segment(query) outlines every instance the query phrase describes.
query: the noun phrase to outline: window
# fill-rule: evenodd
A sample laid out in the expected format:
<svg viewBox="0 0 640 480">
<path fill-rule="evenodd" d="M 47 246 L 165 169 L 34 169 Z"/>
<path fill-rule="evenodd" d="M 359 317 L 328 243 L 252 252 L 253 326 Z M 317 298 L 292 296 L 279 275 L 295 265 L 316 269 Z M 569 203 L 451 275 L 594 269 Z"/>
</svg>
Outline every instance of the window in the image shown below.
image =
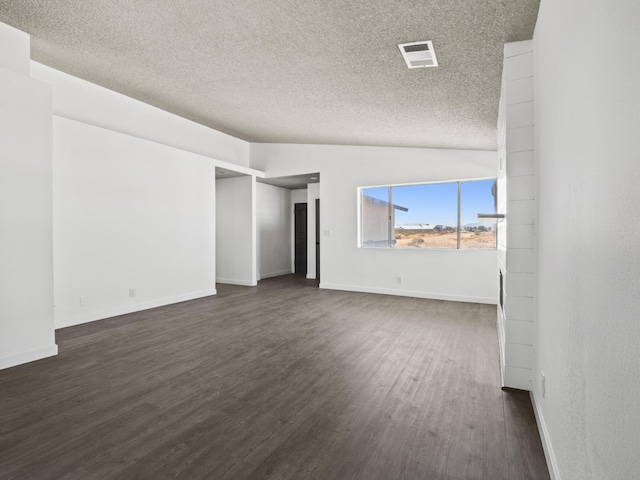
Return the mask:
<svg viewBox="0 0 640 480">
<path fill-rule="evenodd" d="M 484 180 L 482 181 L 476 181 L 460 182 L 460 209 L 461 231 L 459 248 L 493 249 L 496 248 L 496 220 L 478 219 L 477 213 L 496 213 L 497 200 L 496 193 L 495 180 Z"/>
<path fill-rule="evenodd" d="M 495 179 L 485 180 L 364 188 L 360 189 L 361 214 L 360 233 L 360 247 L 374 248 L 491 249 L 496 248 L 496 220 L 478 221 L 477 213 L 496 213 L 496 196 Z"/>
</svg>

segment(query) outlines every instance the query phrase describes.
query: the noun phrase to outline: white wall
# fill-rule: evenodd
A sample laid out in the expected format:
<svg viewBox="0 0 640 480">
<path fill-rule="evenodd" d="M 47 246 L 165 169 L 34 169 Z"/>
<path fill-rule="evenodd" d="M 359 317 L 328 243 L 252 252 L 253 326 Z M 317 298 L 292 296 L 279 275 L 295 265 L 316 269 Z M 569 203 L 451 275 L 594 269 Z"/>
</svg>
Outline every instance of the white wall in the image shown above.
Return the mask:
<svg viewBox="0 0 640 480">
<path fill-rule="evenodd" d="M 54 258 L 55 312 L 56 326 L 60 327 L 215 293 L 215 190 L 214 167 L 218 166 L 252 175 L 264 175 L 248 168 L 250 144 L 35 62 L 30 62 L 34 76 L 52 85 L 54 129 Z M 135 289 L 135 297 L 129 297 L 129 289 Z"/>
<path fill-rule="evenodd" d="M 257 213 L 258 275 L 258 279 L 266 278 L 291 273 L 292 271 L 292 243 L 291 230 L 292 226 L 291 190 L 261 183 L 256 183 Z"/>
<path fill-rule="evenodd" d="M 30 76 L 30 39 L 29 35 L 6 24 L 0 23 L 0 68 L 28 77 Z"/>
<path fill-rule="evenodd" d="M 557 476 L 563 480 L 637 479 L 640 471 L 640 420 L 638 372 L 640 368 L 640 221 L 640 64 L 637 49 L 640 39 L 640 2 L 589 0 L 579 3 L 567 0 L 543 0 L 534 37 L 538 195 L 538 299 L 537 357 L 534 372 L 534 398 Z M 546 394 L 542 397 L 541 371 L 546 375 Z"/>
<path fill-rule="evenodd" d="M 215 293 L 215 167 L 208 158 L 142 139 L 60 117 L 54 117 L 54 213 L 53 217 L 55 318 L 57 328 Z M 129 289 L 135 289 L 135 296 L 130 297 Z"/>
<path fill-rule="evenodd" d="M 0 22 L 0 368 L 5 368 L 56 354 L 53 320 L 52 226 L 51 119 L 51 90 L 49 86 L 28 77 L 29 49 L 29 36 Z"/>
<path fill-rule="evenodd" d="M 257 237 L 256 230 L 256 183 L 255 178 L 248 176 L 242 176 L 216 180 L 216 278 L 218 282 L 223 283 L 252 286 L 257 284 L 257 273 L 256 250 Z"/>
<path fill-rule="evenodd" d="M 245 167 L 249 165 L 250 144 L 244 141 L 188 120 L 131 98 L 38 63 L 32 62 L 31 68 L 33 77 L 53 85 L 53 111 L 55 115 L 145 139 Z"/>
<path fill-rule="evenodd" d="M 320 171 L 319 195 L 321 199 L 321 287 L 455 300 L 495 303 L 497 297 L 496 252 L 467 250 L 458 251 L 365 249 L 357 249 L 357 188 L 361 186 L 493 177 L 497 175 L 496 152 L 423 149 L 266 144 L 252 144 L 252 167 L 266 171 L 267 176 L 282 176 Z M 403 284 L 396 284 L 396 276 L 403 276 Z"/>
<path fill-rule="evenodd" d="M 308 197 L 307 190 L 306 188 L 302 189 L 299 189 L 291 190 L 291 200 L 292 204 L 291 208 L 293 212 L 293 205 L 296 203 L 304 203 L 306 202 Z"/>
</svg>

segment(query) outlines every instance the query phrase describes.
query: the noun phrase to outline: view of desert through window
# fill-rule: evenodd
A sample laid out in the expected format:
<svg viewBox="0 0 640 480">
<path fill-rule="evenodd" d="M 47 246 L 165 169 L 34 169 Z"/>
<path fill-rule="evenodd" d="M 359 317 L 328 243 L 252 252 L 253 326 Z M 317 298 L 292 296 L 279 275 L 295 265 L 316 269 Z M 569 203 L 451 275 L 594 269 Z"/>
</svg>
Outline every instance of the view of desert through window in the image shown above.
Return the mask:
<svg viewBox="0 0 640 480">
<path fill-rule="evenodd" d="M 496 221 L 492 219 L 478 219 L 478 213 L 490 214 L 496 212 L 496 179 L 379 187 L 362 189 L 362 206 L 361 247 L 388 248 L 496 249 Z M 458 229 L 460 233 L 460 240 L 458 244 Z"/>
<path fill-rule="evenodd" d="M 395 229 L 395 248 L 457 248 L 457 231 L 439 231 L 423 232 L 415 230 L 405 230 Z M 481 231 L 477 229 L 474 231 L 462 231 L 460 237 L 460 248 L 491 249 L 495 248 L 496 244 L 496 236 L 494 230 L 488 231 Z"/>
</svg>

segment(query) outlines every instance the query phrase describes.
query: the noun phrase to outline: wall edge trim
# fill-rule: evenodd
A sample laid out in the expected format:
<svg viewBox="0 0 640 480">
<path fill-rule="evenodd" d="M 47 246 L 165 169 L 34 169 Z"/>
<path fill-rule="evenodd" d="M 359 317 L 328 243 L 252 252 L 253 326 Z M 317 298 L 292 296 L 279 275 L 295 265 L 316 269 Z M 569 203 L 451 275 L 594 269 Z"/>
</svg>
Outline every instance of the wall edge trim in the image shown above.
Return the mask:
<svg viewBox="0 0 640 480">
<path fill-rule="evenodd" d="M 257 281 L 236 280 L 232 279 L 217 278 L 216 283 L 235 285 L 244 286 L 255 286 L 257 285 Z"/>
<path fill-rule="evenodd" d="M 554 453 L 549 435 L 539 403 L 537 401 L 537 392 L 533 381 L 531 381 L 530 397 L 543 448 L 551 480 L 561 480 L 556 458 Z"/>
<path fill-rule="evenodd" d="M 290 270 L 285 270 L 287 271 L 274 272 L 270 273 L 260 274 L 260 276 L 259 280 L 276 277 L 279 276 L 291 274 L 294 273 Z M 220 280 L 219 281 L 220 283 L 224 283 Z"/>
<path fill-rule="evenodd" d="M 209 289 L 191 293 L 158 299 L 146 302 L 112 308 L 82 315 L 79 315 L 55 321 L 55 329 L 59 329 L 105 319 L 158 307 L 218 294 L 216 289 Z"/>
<path fill-rule="evenodd" d="M 28 351 L 0 358 L 0 370 L 9 368 L 38 360 L 57 355 L 58 353 L 58 347 L 56 343 Z"/>
<path fill-rule="evenodd" d="M 403 290 L 394 290 L 390 289 L 366 287 L 353 285 L 345 285 L 320 282 L 320 288 L 324 289 L 379 294 L 400 296 L 429 299 L 473 303 L 496 305 L 498 300 L 488 297 L 482 297 L 459 295 L 454 295 L 442 294 L 431 292 L 427 292 Z"/>
</svg>

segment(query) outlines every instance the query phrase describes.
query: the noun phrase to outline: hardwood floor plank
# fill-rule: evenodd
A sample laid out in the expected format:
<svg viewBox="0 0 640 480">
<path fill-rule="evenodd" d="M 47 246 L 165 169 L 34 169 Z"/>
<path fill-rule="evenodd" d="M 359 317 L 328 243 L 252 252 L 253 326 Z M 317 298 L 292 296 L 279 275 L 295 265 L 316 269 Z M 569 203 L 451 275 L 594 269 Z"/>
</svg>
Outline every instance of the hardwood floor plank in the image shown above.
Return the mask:
<svg viewBox="0 0 640 480">
<path fill-rule="evenodd" d="M 292 275 L 265 280 L 256 287 L 218 285 L 218 295 L 58 330 L 59 356 L 0 371 L 0 479 L 206 479 L 425 480 L 488 480 L 549 479 L 528 395 L 500 391 L 494 306 L 322 290 L 313 282 Z"/>
<path fill-rule="evenodd" d="M 532 406 L 528 392 L 510 391 L 503 391 L 503 396 L 505 408 L 505 424 L 508 449 L 510 474 L 515 478 L 530 479 L 548 478 L 548 468 L 544 456 L 536 453 L 542 450 L 542 446 Z"/>
</svg>

